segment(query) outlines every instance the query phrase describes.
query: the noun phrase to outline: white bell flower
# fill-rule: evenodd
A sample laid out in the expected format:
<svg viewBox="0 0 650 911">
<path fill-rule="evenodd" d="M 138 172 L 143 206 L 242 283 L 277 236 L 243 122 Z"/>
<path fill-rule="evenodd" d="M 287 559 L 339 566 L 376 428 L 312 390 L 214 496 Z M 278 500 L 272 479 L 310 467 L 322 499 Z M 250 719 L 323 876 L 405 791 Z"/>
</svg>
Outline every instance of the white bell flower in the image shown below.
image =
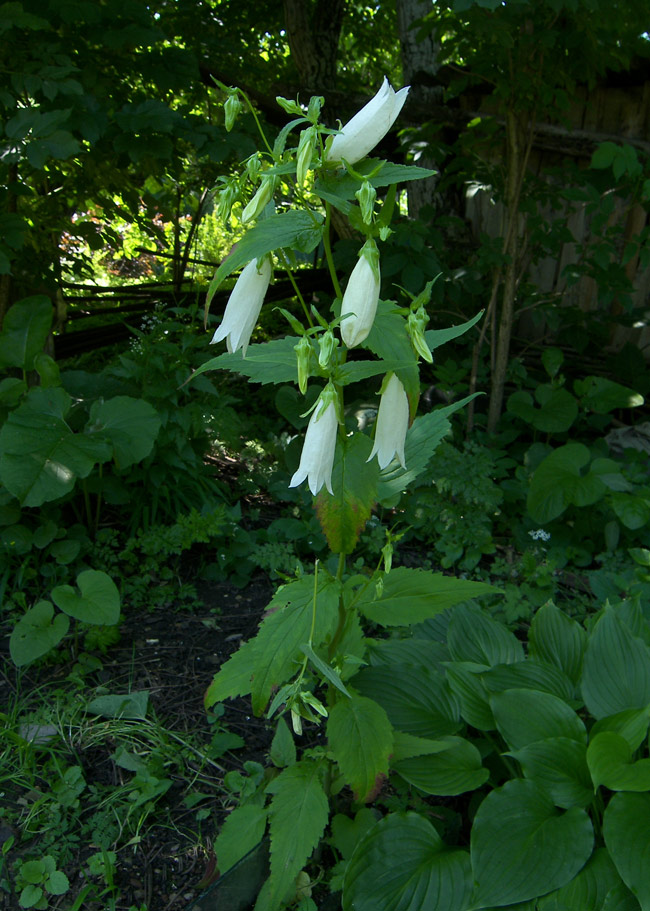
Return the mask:
<svg viewBox="0 0 650 911">
<path fill-rule="evenodd" d="M 240 347 L 244 358 L 254 328 L 257 322 L 268 286 L 270 282 L 272 267 L 268 257 L 259 262 L 252 260 L 243 269 L 229 297 L 222 321 L 212 338 L 211 344 L 226 339 L 227 348 L 230 353 L 236 352 Z"/>
<path fill-rule="evenodd" d="M 334 162 L 344 159 L 350 164 L 355 163 L 366 156 L 381 140 L 387 134 L 403 107 L 410 87 L 405 87 L 396 92 L 385 77 L 382 86 L 376 94 L 335 136 L 326 156 L 326 160 Z"/>
<path fill-rule="evenodd" d="M 392 373 L 384 380 L 376 424 L 374 445 L 367 462 L 377 455 L 380 468 L 385 469 L 396 455 L 402 468 L 406 468 L 404 451 L 406 434 L 409 421 L 409 404 L 407 395 L 403 385 L 396 374 Z"/>
<path fill-rule="evenodd" d="M 343 297 L 341 308 L 342 319 L 340 326 L 342 340 L 348 348 L 355 347 L 365 340 L 371 330 L 375 317 L 380 293 L 380 277 L 379 256 L 376 245 L 373 240 L 368 240 L 361 249 L 359 258 L 352 272 Z"/>
<path fill-rule="evenodd" d="M 292 477 L 289 487 L 296 487 L 307 478 L 309 487 L 314 497 L 325 484 L 329 493 L 333 494 L 331 477 L 335 453 L 338 422 L 335 400 L 326 390 L 322 395 L 310 418 L 305 437 L 299 467 Z"/>
</svg>

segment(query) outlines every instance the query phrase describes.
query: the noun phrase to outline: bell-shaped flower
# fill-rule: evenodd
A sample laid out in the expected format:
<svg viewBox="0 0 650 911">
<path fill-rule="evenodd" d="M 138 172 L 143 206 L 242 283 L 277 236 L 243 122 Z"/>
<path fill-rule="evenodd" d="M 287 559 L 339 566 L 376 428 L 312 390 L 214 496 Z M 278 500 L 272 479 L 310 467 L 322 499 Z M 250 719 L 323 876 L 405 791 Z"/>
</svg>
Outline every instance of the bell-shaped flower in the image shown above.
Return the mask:
<svg viewBox="0 0 650 911">
<path fill-rule="evenodd" d="M 352 272 L 342 300 L 341 311 L 342 318 L 340 326 L 342 339 L 348 348 L 354 347 L 364 341 L 371 330 L 375 317 L 379 298 L 380 280 L 379 254 L 374 240 L 369 239 L 361 249 L 358 261 Z"/>
<path fill-rule="evenodd" d="M 321 395 L 311 416 L 305 436 L 299 467 L 292 477 L 289 487 L 296 487 L 307 478 L 309 487 L 314 497 L 325 484 L 329 493 L 333 494 L 331 478 L 335 452 L 338 424 L 336 400 L 336 391 L 328 386 Z"/>
<path fill-rule="evenodd" d="M 384 81 L 374 98 L 359 111 L 335 136 L 326 156 L 326 160 L 336 162 L 344 159 L 351 165 L 363 158 L 378 144 L 388 132 L 399 114 L 405 102 L 409 89 L 408 85 L 396 93 L 385 77 Z"/>
<path fill-rule="evenodd" d="M 252 332 L 256 324 L 271 277 L 271 260 L 267 257 L 260 261 L 252 260 L 243 269 L 229 297 L 222 322 L 214 334 L 211 343 L 216 343 L 226 338 L 227 350 L 232 353 L 241 348 L 243 357 L 245 356 Z"/>
<path fill-rule="evenodd" d="M 409 421 L 409 402 L 403 385 L 395 373 L 390 373 L 384 381 L 376 424 L 374 445 L 367 462 L 377 455 L 380 468 L 384 470 L 396 456 L 403 468 L 405 468 L 405 457 L 404 453 L 405 439 Z"/>
</svg>

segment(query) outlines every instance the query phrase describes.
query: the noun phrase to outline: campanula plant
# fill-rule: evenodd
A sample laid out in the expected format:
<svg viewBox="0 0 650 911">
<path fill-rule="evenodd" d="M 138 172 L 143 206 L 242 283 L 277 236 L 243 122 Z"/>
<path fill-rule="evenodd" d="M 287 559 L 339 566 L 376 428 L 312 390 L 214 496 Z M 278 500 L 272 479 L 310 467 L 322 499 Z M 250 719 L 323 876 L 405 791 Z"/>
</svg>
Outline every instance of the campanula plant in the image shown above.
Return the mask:
<svg viewBox="0 0 650 911">
<path fill-rule="evenodd" d="M 307 107 L 280 97 L 277 102 L 293 118 L 272 143 L 260 128 L 262 147 L 224 187 L 218 203 L 225 218 L 237 203 L 248 230 L 216 272 L 208 293 L 207 308 L 221 281 L 242 268 L 213 342 L 226 340 L 228 351 L 209 360 L 193 375 L 219 368 L 243 373 L 254 383 L 293 384 L 313 402 L 299 461 L 289 486 L 307 485 L 333 557 L 282 586 L 272 600 L 256 635 L 223 665 L 206 693 L 207 708 L 234 696 L 250 694 L 254 713 L 272 718 L 277 725 L 272 754 L 274 767 L 229 817 L 217 841 L 218 866 L 223 874 L 270 832 L 270 875 L 257 898 L 256 911 L 274 911 L 293 901 L 300 876 L 303 911 L 316 907 L 304 892 L 304 868 L 337 807 L 372 803 L 397 760 L 430 751 L 425 741 L 400 731 L 378 693 L 358 685 L 359 671 L 369 661 L 371 644 L 363 629 L 370 624 L 395 631 L 430 619 L 449 607 L 492 590 L 488 585 L 402 567 L 392 569 L 393 546 L 400 534 L 389 532 L 378 566 L 351 573 L 347 563 L 376 503 L 394 507 L 404 490 L 423 470 L 449 428 L 448 416 L 474 396 L 418 418 L 419 360 L 432 361 L 432 350 L 469 329 L 481 316 L 448 330 L 432 331 L 426 329 L 433 278 L 419 294 L 399 303 L 381 298 L 381 245 L 389 236 L 397 184 L 432 175 L 425 169 L 366 157 L 391 128 L 407 98 L 408 87 L 395 92 L 386 80 L 377 95 L 339 131 L 320 121 L 322 98 L 312 97 Z M 262 344 L 248 344 L 274 267 L 290 274 L 302 318 L 284 311 L 291 334 Z M 333 301 L 329 318 L 303 299 L 299 272 L 291 270 L 297 254 L 309 254 L 321 247 L 332 281 Z M 374 436 L 345 426 L 347 387 L 373 377 L 383 377 Z M 330 239 L 333 208 L 346 217 L 360 238 L 358 259 L 347 282 L 340 283 L 333 261 Z M 320 746 L 298 753 L 305 727 L 324 724 L 326 737 Z M 221 86 L 227 93 L 227 125 L 246 104 L 255 113 L 243 92 Z"/>
</svg>

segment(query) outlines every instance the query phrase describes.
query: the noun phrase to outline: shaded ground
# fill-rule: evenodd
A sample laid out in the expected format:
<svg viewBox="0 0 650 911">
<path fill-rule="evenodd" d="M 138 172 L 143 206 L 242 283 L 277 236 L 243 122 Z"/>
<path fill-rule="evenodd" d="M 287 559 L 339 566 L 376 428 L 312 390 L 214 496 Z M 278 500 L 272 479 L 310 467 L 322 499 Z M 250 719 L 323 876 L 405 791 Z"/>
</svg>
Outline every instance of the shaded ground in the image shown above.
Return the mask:
<svg viewBox="0 0 650 911">
<path fill-rule="evenodd" d="M 148 719 L 157 719 L 173 745 L 183 752 L 182 769 L 169 764 L 161 773 L 173 781 L 137 832 L 133 845 L 118 849 L 113 905 L 105 898 L 96 902 L 91 893 L 80 907 L 92 911 L 136 911 L 176 911 L 189 907 L 202 890 L 200 884 L 210 867 L 212 840 L 230 802 L 222 783 L 225 772 L 240 768 L 244 760 L 262 761 L 271 739 L 264 721 L 251 717 L 250 701 L 232 701 L 221 721 L 221 729 L 242 736 L 247 746 L 209 761 L 212 734 L 203 704 L 204 693 L 221 663 L 254 632 L 273 591 L 267 578 L 259 578 L 242 591 L 225 584 L 204 586 L 200 592 L 205 608 L 194 613 L 173 614 L 168 611 L 131 615 L 126 606 L 120 641 L 103 656 L 99 680 L 111 693 L 149 691 Z M 118 791 L 133 775 L 114 763 L 116 742 L 107 725 L 105 738 L 100 723 L 94 723 L 92 738 L 81 729 L 69 732 L 70 763 L 81 765 L 89 790 L 95 783 Z M 37 705 L 41 718 L 48 719 L 48 707 L 41 704 L 55 686 L 63 686 L 71 666 L 47 666 L 19 675 L 7 659 L 0 681 L 0 705 L 5 711 L 17 691 L 29 718 Z M 39 856 L 38 839 L 22 842 L 17 817 L 18 807 L 37 797 L 32 788 L 27 795 L 16 780 L 13 788 L 4 769 L 0 789 L 0 842 L 12 833 L 16 840 L 8 858 L 10 866 L 17 858 Z M 89 881 L 86 866 L 87 857 L 99 850 L 90 841 L 73 846 L 73 859 L 63 867 L 72 885 L 67 895 L 50 899 L 49 908 L 72 908 L 74 899 Z M 18 899 L 0 891 L 0 908 L 19 909 Z M 48 781 L 37 781 L 36 791 L 47 792 Z M 86 806 L 81 796 L 80 813 Z"/>
</svg>

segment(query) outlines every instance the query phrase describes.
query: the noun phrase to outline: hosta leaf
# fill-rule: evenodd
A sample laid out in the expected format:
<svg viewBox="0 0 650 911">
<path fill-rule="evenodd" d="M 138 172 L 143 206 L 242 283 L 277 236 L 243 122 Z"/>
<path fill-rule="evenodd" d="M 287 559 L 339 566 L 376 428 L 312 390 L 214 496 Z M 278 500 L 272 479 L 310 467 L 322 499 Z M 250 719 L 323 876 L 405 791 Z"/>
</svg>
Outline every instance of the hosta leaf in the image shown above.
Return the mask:
<svg viewBox="0 0 650 911">
<path fill-rule="evenodd" d="M 385 710 L 395 729 L 421 737 L 434 739 L 456 732 L 461 726 L 458 703 L 444 677 L 428 667 L 390 665 L 363 669 L 353 679 L 354 686 L 363 694 L 376 700 Z"/>
<path fill-rule="evenodd" d="M 610 608 L 601 616 L 591 634 L 585 655 L 582 679 L 582 694 L 590 714 L 599 719 L 631 709 L 644 709 L 650 702 L 650 651 L 643 641 L 633 636 L 630 630 Z"/>
<path fill-rule="evenodd" d="M 438 909 L 446 911 L 463 911 L 467 908 L 472 886 L 470 862 L 466 852 L 448 848 L 430 823 L 416 813 L 399 813 L 388 816 L 371 829 L 358 845 L 346 870 L 343 891 L 343 911 L 421 911 Z"/>
<path fill-rule="evenodd" d="M 538 904 L 539 911 L 565 911 L 565 909 L 580 909 L 580 911 L 603 911 L 603 904 L 612 889 L 624 886 L 607 850 L 603 848 L 598 848 L 583 868 L 571 882 L 552 894 L 541 899 Z"/>
<path fill-rule="evenodd" d="M 529 657 L 554 665 L 568 676 L 574 684 L 579 682 L 587 639 L 586 631 L 550 602 L 540 608 L 534 616 L 528 638 L 529 648 Z"/>
<path fill-rule="evenodd" d="M 277 908 L 288 893 L 298 874 L 319 842 L 329 818 L 329 804 L 321 783 L 318 764 L 308 761 L 300 761 L 280 773 L 267 787 L 267 791 L 273 795 L 269 811 L 271 846 L 271 871 L 263 901 L 257 903 L 256 908 Z"/>
<path fill-rule="evenodd" d="M 648 726 L 650 722 L 650 704 L 644 708 L 628 710 L 603 718 L 595 723 L 590 730 L 590 736 L 591 740 L 599 733 L 605 731 L 612 731 L 623 737 L 633 751 L 637 750 L 643 741 L 648 731 Z"/>
<path fill-rule="evenodd" d="M 494 730 L 496 725 L 489 701 L 489 694 L 484 685 L 482 672 L 487 670 L 487 665 L 456 661 L 446 663 L 446 676 L 452 691 L 459 700 L 462 718 L 469 724 L 476 729 L 485 731 Z"/>
<path fill-rule="evenodd" d="M 619 792 L 612 797 L 604 813 L 603 832 L 605 844 L 623 881 L 639 901 L 642 911 L 650 911 L 650 866 L 647 861 L 650 854 L 650 793 L 631 793 Z"/>
<path fill-rule="evenodd" d="M 562 887 L 571 881 L 590 857 L 593 845 L 593 830 L 588 816 L 583 810 L 573 807 L 563 813 L 558 812 L 547 792 L 534 781 L 515 779 L 490 793 L 482 802 L 475 817 L 471 837 L 471 853 L 474 875 L 477 885 L 472 907 L 479 908 L 525 901 Z"/>
<path fill-rule="evenodd" d="M 405 626 L 417 623 L 434 616 L 449 607 L 469 598 L 495 591 L 492 587 L 484 583 L 458 579 L 450 576 L 402 567 L 397 567 L 384 577 L 382 595 L 376 599 L 374 588 L 369 587 L 356 603 L 360 611 L 370 620 L 382 626 Z"/>
<path fill-rule="evenodd" d="M 572 701 L 575 697 L 575 689 L 570 678 L 557 666 L 544 662 L 530 659 L 512 664 L 502 665 L 496 665 L 485 672 L 482 676 L 483 683 L 489 692 L 499 692 L 509 689 L 530 689 L 549 693 L 566 701 Z"/>
<path fill-rule="evenodd" d="M 348 554 L 353 551 L 369 517 L 376 498 L 379 469 L 376 459 L 366 462 L 373 446 L 370 438 L 361 433 L 356 433 L 345 439 L 343 444 L 337 445 L 332 475 L 333 496 L 324 487 L 316 498 L 316 512 L 331 549 L 334 553 Z"/>
<path fill-rule="evenodd" d="M 442 750 L 434 754 L 422 755 L 395 762 L 391 768 L 412 785 L 426 793 L 439 796 L 454 796 L 480 787 L 489 777 L 489 770 L 482 767 L 481 755 L 474 745 L 463 738 L 450 736 L 443 739 L 448 745 L 448 750 Z"/>
<path fill-rule="evenodd" d="M 565 737 L 586 745 L 587 735 L 584 724 L 573 709 L 565 702 L 552 694 L 528 689 L 511 689 L 491 695 L 490 703 L 499 731 L 512 749 L 518 749 L 534 742 L 554 737 Z"/>
<path fill-rule="evenodd" d="M 613 791 L 650 791 L 650 759 L 640 759 L 633 763 L 633 752 L 627 741 L 620 735 L 612 731 L 603 731 L 592 738 L 587 751 L 587 761 L 595 789 L 601 785 Z"/>
<path fill-rule="evenodd" d="M 354 696 L 350 699 L 342 699 L 331 708 L 327 724 L 327 732 L 329 745 L 345 781 L 352 789 L 357 802 L 364 802 L 372 798 L 388 773 L 388 761 L 393 747 L 393 730 L 385 711 L 376 701 L 362 696 Z"/>
<path fill-rule="evenodd" d="M 475 606 L 459 605 L 451 614 L 448 630 L 448 646 L 453 659 L 460 661 L 468 661 L 489 666 L 497 664 L 518 662 L 524 659 L 523 647 L 517 638 L 503 625 L 492 619 L 486 612 Z"/>
<path fill-rule="evenodd" d="M 567 808 L 574 806 L 586 808 L 593 799 L 593 788 L 586 760 L 586 744 L 564 737 L 554 737 L 548 739 L 536 741 L 510 753 L 520 764 L 526 778 L 533 780 L 546 789 L 557 807 Z"/>
</svg>

